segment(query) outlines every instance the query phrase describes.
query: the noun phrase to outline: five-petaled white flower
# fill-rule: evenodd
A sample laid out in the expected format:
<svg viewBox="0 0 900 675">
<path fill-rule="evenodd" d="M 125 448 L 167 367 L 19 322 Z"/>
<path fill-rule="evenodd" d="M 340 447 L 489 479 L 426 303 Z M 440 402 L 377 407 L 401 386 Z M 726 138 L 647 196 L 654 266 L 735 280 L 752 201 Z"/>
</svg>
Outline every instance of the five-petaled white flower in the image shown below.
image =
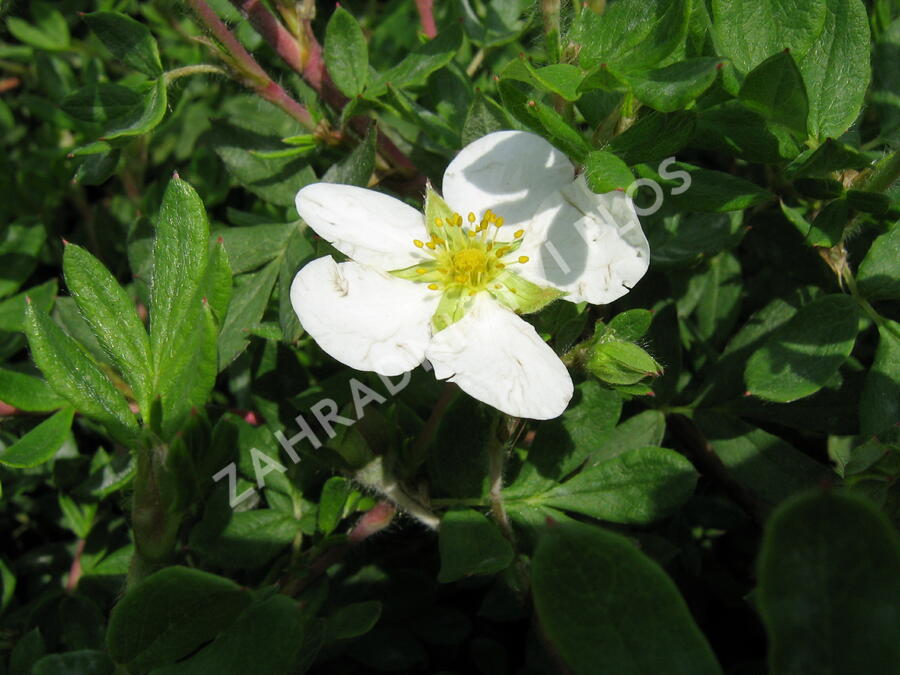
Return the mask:
<svg viewBox="0 0 900 675">
<path fill-rule="evenodd" d="M 400 375 L 429 360 L 437 378 L 455 382 L 468 394 L 510 415 L 545 420 L 562 414 L 574 390 L 569 372 L 554 352 L 519 314 L 536 311 L 555 299 L 596 304 L 609 303 L 625 294 L 647 271 L 650 251 L 631 200 L 622 192 L 593 194 L 568 158 L 536 134 L 506 130 L 487 135 L 464 148 L 448 166 L 443 177 L 443 200 L 429 187 L 424 214 L 391 196 L 359 187 L 321 183 L 304 186 L 296 196 L 297 211 L 309 226 L 352 261 L 337 263 L 330 255 L 310 262 L 298 272 L 291 288 L 291 301 L 303 327 L 329 355 L 351 367 L 388 376 Z"/>
</svg>

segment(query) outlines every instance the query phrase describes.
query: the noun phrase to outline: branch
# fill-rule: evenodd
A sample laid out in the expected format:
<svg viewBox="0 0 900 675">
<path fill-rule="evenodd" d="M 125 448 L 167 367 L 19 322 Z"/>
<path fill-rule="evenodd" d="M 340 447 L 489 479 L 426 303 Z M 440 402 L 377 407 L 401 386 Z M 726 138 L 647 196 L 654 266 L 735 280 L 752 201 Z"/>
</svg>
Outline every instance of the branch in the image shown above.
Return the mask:
<svg viewBox="0 0 900 675">
<path fill-rule="evenodd" d="M 348 100 L 335 86 L 327 72 L 322 54 L 322 47 L 312 31 L 310 16 L 301 17 L 297 36 L 293 35 L 259 0 L 231 0 L 232 4 L 248 19 L 254 28 L 291 68 L 303 78 L 329 106 L 337 110 L 343 109 Z M 411 175 L 418 174 L 417 166 L 380 130 L 377 137 L 379 151 L 391 161 L 395 167 Z M 364 137 L 368 129 L 368 120 L 360 115 L 350 120 L 350 125 L 360 137 Z M 424 187 L 424 178 L 415 186 L 417 190 Z"/>
<path fill-rule="evenodd" d="M 436 25 L 433 14 L 433 0 L 416 0 L 416 6 L 419 14 L 423 32 L 429 39 L 436 37 L 437 33 Z"/>
<path fill-rule="evenodd" d="M 240 75 L 243 84 L 257 93 L 261 97 L 279 107 L 310 131 L 315 130 L 316 124 L 308 110 L 301 104 L 295 100 L 278 84 L 274 82 L 231 32 L 205 0 L 187 0 L 188 4 L 202 24 L 206 27 L 221 46 L 220 56 Z"/>
<path fill-rule="evenodd" d="M 279 583 L 282 588 L 282 593 L 292 596 L 300 594 L 333 565 L 338 562 L 354 547 L 387 527 L 393 520 L 396 510 L 392 504 L 386 501 L 381 501 L 363 515 L 347 535 L 347 541 L 342 544 L 328 548 L 312 561 L 305 576 L 301 578 L 289 579 L 283 578 Z"/>
</svg>

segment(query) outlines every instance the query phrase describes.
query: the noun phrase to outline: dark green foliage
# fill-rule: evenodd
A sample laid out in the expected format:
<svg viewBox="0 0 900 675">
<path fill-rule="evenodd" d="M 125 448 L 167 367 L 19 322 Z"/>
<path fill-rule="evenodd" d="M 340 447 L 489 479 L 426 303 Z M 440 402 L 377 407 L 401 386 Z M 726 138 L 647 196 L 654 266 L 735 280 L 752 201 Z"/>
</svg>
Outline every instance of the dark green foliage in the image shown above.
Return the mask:
<svg viewBox="0 0 900 675">
<path fill-rule="evenodd" d="M 0 527 L 8 537 L 0 561 L 0 673 L 43 675 L 438 673 L 541 674 L 896 673 L 898 666 L 900 413 L 900 9 L 891 0 L 616 0 L 564 3 L 496 0 L 317 3 L 314 18 L 304 3 L 147 0 L 0 1 Z M 512 129 L 537 133 L 569 157 L 590 191 L 632 195 L 650 248 L 650 270 L 632 290 L 607 306 L 555 301 L 526 319 L 569 368 L 575 393 L 561 417 L 543 421 L 513 419 L 437 380 L 425 366 L 389 379 L 346 367 L 319 348 L 293 312 L 291 290 L 296 271 L 317 257 L 345 258 L 296 215 L 295 193 L 316 181 L 372 188 L 420 208 L 429 183 L 440 193 L 443 170 L 463 147 L 492 132 Z"/>
</svg>

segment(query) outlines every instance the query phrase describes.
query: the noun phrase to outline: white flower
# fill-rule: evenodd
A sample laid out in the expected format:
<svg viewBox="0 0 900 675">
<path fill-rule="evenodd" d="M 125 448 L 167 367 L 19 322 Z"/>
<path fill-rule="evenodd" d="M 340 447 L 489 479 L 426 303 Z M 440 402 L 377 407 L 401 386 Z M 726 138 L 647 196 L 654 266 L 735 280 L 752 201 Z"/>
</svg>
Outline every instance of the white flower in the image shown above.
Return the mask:
<svg viewBox="0 0 900 675">
<path fill-rule="evenodd" d="M 429 360 L 437 377 L 457 383 L 468 394 L 512 416 L 550 419 L 563 413 L 573 393 L 572 379 L 556 354 L 517 313 L 531 312 L 560 297 L 572 302 L 608 303 L 625 294 L 647 271 L 650 251 L 630 199 L 623 193 L 592 194 L 568 158 L 536 134 L 505 130 L 487 135 L 464 148 L 445 170 L 442 199 L 429 188 L 425 215 L 393 197 L 358 187 L 321 183 L 306 186 L 296 194 L 297 211 L 312 229 L 352 261 L 339 263 L 329 256 L 312 261 L 298 272 L 291 289 L 291 301 L 303 327 L 329 355 L 354 368 L 394 377 Z"/>
</svg>

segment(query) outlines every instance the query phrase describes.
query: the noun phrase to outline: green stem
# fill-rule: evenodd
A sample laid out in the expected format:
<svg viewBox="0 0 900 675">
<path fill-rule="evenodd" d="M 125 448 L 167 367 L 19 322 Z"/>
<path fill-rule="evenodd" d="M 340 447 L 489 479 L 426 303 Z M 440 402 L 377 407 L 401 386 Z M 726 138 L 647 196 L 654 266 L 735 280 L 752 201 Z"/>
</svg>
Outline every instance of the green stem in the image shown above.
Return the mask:
<svg viewBox="0 0 900 675">
<path fill-rule="evenodd" d="M 884 160 L 876 167 L 865 181 L 859 188 L 869 192 L 882 192 L 887 189 L 896 181 L 900 178 L 900 152 L 894 152 L 891 156 Z"/>
<path fill-rule="evenodd" d="M 132 522 L 135 551 L 128 574 L 127 584 L 129 588 L 153 572 L 165 566 L 173 557 L 178 529 L 181 521 L 181 515 L 170 512 L 161 490 L 161 480 L 165 471 L 164 464 L 167 448 L 164 444 L 149 449 L 143 448 L 138 450 L 134 483 Z"/>
<path fill-rule="evenodd" d="M 175 80 L 185 76 L 197 74 L 206 74 L 229 75 L 225 69 L 215 65 L 207 64 L 198 64 L 181 67 L 168 71 L 163 75 L 167 86 Z"/>
<path fill-rule="evenodd" d="M 851 295 L 866 315 L 868 315 L 879 328 L 882 328 L 893 334 L 896 338 L 900 339 L 900 335 L 892 323 L 886 320 L 872 306 L 867 299 L 862 296 L 858 289 L 856 281 L 850 269 L 845 265 L 842 271 L 842 276 Z"/>
</svg>

